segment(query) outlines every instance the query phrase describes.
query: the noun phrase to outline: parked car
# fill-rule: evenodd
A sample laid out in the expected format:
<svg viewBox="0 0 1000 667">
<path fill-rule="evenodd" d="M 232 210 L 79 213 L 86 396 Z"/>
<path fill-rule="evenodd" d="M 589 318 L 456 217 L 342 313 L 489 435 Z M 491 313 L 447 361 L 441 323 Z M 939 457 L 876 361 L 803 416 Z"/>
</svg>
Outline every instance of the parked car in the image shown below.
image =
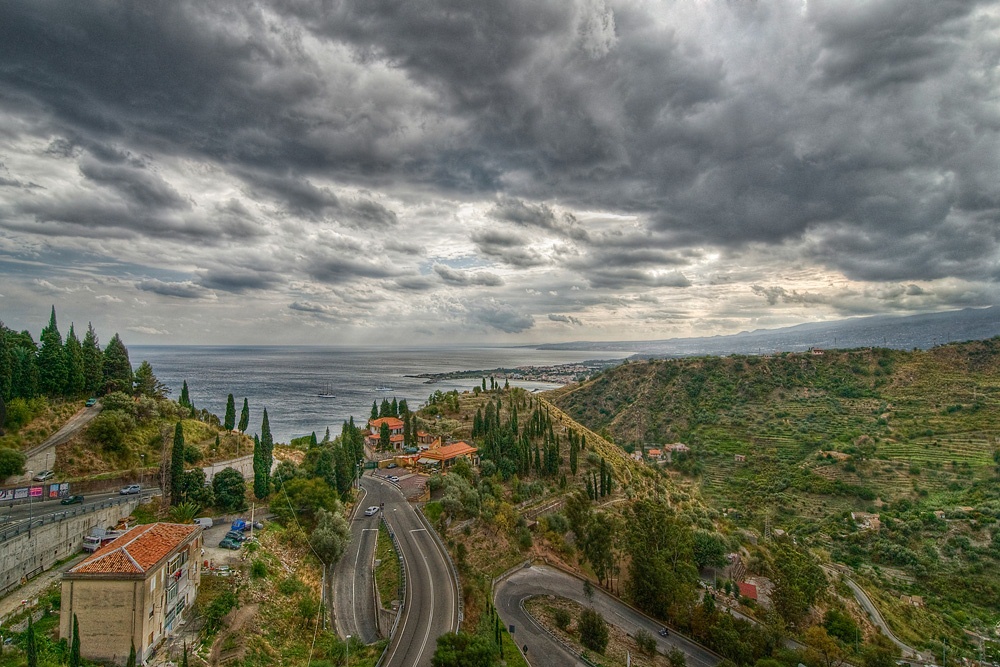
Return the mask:
<svg viewBox="0 0 1000 667">
<path fill-rule="evenodd" d="M 397 476 L 393 475 L 388 475 L 387 479 L 392 482 L 397 483 L 399 482 L 399 478 Z"/>
<path fill-rule="evenodd" d="M 80 495 L 72 495 L 65 497 L 60 501 L 62 505 L 79 504 L 84 502 L 84 496 Z"/>
<path fill-rule="evenodd" d="M 86 407 L 91 407 L 97 404 L 97 398 L 93 397 L 90 398 L 85 402 Z"/>
<path fill-rule="evenodd" d="M 388 469 L 392 469 L 398 467 L 398 466 L 395 462 L 391 462 L 386 466 Z"/>
<path fill-rule="evenodd" d="M 237 519 L 232 522 L 230 529 L 233 531 L 249 531 L 253 529 L 259 530 L 263 528 L 263 524 L 261 522 L 257 521 L 252 522 L 244 519 Z"/>
<path fill-rule="evenodd" d="M 55 476 L 55 473 L 51 470 L 44 470 L 41 471 L 33 477 L 33 481 L 45 481 Z"/>
<path fill-rule="evenodd" d="M 234 550 L 239 550 L 241 547 L 241 543 L 232 539 L 228 537 L 224 537 L 220 542 L 218 546 L 222 548 Z"/>
<path fill-rule="evenodd" d="M 203 529 L 207 530 L 213 526 L 213 522 L 212 518 L 208 517 L 200 517 L 193 519 L 194 523 L 200 525 Z"/>
<path fill-rule="evenodd" d="M 239 531 L 229 530 L 225 535 L 223 539 L 230 539 L 237 542 L 242 542 L 247 540 L 248 538 L 246 535 Z"/>
<path fill-rule="evenodd" d="M 379 506 L 369 506 L 365 511 L 365 516 L 372 516 L 378 513 L 379 509 L 380 509 Z"/>
<path fill-rule="evenodd" d="M 659 631 L 659 635 L 662 637 L 666 637 L 669 636 L 669 631 L 666 627 L 662 627 Z"/>
<path fill-rule="evenodd" d="M 126 495 L 139 494 L 141 491 L 141 486 L 138 484 L 132 484 L 122 488 L 119 492 L 120 495 Z"/>
</svg>

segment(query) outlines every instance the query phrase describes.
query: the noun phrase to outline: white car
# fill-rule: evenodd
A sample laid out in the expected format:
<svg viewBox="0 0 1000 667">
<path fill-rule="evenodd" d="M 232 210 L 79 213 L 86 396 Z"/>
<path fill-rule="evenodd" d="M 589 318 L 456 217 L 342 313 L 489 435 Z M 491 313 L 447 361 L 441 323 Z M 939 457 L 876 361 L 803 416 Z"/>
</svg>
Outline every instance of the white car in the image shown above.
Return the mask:
<svg viewBox="0 0 1000 667">
<path fill-rule="evenodd" d="M 365 516 L 372 516 L 378 513 L 379 509 L 380 509 L 379 506 L 369 506 L 365 511 Z"/>
<path fill-rule="evenodd" d="M 392 482 L 397 483 L 399 482 L 399 478 L 397 476 L 393 475 L 389 475 L 388 477 L 387 475 L 387 479 Z"/>
</svg>

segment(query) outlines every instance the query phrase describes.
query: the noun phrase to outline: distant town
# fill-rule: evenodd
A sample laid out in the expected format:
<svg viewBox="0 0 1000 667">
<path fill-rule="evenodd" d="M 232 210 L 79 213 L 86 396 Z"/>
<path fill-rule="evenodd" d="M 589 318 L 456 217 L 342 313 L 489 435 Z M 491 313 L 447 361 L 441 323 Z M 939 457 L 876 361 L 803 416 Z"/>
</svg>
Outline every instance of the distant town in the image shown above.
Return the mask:
<svg viewBox="0 0 1000 667">
<path fill-rule="evenodd" d="M 406 377 L 424 378 L 428 384 L 442 381 L 486 377 L 492 377 L 498 380 L 515 380 L 564 384 L 583 381 L 604 370 L 622 363 L 622 359 L 590 360 L 576 363 L 538 366 L 521 366 L 513 368 L 498 368 L 487 370 L 466 370 L 443 373 L 427 373 L 410 375 Z"/>
</svg>

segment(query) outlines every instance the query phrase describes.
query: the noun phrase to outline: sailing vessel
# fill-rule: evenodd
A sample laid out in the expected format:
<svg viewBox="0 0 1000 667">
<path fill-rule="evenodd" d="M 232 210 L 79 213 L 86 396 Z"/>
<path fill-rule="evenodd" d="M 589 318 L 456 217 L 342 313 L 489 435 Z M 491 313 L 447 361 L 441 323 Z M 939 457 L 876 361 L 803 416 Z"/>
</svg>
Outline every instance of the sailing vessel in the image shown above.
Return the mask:
<svg viewBox="0 0 1000 667">
<path fill-rule="evenodd" d="M 332 384 L 327 386 L 317 394 L 318 397 L 325 398 L 336 398 L 336 396 L 333 392 Z"/>
</svg>

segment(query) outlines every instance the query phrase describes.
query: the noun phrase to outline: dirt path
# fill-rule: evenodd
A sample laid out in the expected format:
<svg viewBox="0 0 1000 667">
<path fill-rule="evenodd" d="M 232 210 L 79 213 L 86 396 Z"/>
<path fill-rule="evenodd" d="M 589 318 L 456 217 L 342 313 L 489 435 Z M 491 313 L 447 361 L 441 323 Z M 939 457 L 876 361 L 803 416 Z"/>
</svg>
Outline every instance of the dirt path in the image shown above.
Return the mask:
<svg viewBox="0 0 1000 667">
<path fill-rule="evenodd" d="M 259 605 L 255 603 L 253 604 L 239 608 L 233 611 L 227 621 L 227 626 L 225 630 L 220 633 L 214 642 L 210 653 L 209 664 L 214 666 L 219 664 L 222 657 L 222 648 L 229 637 L 233 634 L 237 632 L 257 613 Z M 225 656 L 227 660 L 242 657 L 242 653 L 245 649 L 242 646 L 233 652 Z"/>
<path fill-rule="evenodd" d="M 90 554 L 83 553 L 57 567 L 48 570 L 31 580 L 26 584 L 15 589 L 0 599 L 0 623 L 11 614 L 17 611 L 23 606 L 22 601 L 27 600 L 29 605 L 54 582 L 58 581 L 64 571 L 75 565 Z"/>
</svg>

